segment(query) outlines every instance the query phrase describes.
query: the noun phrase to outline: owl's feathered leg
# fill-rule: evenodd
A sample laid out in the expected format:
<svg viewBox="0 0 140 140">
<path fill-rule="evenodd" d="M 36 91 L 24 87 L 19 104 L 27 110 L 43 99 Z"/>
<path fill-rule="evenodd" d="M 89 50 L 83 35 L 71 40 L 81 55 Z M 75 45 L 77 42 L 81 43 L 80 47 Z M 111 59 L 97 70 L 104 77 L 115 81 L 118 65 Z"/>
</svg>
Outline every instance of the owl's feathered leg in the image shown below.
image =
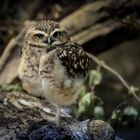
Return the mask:
<svg viewBox="0 0 140 140">
<path fill-rule="evenodd" d="M 56 60 L 58 60 L 56 51 L 54 51 L 56 50 L 52 51 L 49 53 L 43 55 L 40 59 L 39 74 L 39 75 L 41 79 L 46 79 L 44 83 L 43 81 L 45 80 L 42 80 L 42 86 L 44 90 L 44 91 L 46 95 L 46 80 L 52 90 L 52 92 L 56 92 L 55 94 L 57 93 L 56 91 L 60 88 L 60 85 L 58 83 L 54 74 L 55 73 L 54 70 L 56 64 Z M 58 126 L 59 125 L 60 115 L 61 106 L 60 105 L 56 105 L 56 113 L 55 122 Z M 53 96 L 52 94 L 51 96 Z M 55 102 L 54 103 L 55 105 Z"/>
<path fill-rule="evenodd" d="M 62 106 L 56 105 L 56 111 L 55 122 L 58 126 L 60 122 L 60 117 L 61 107 Z"/>
</svg>

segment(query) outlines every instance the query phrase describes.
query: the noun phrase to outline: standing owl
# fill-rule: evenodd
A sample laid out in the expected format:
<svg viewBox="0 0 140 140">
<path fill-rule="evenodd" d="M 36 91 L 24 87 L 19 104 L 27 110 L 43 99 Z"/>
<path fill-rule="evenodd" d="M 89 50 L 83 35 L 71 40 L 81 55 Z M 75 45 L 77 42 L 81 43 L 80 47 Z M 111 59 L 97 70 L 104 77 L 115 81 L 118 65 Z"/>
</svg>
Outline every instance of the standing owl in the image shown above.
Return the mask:
<svg viewBox="0 0 140 140">
<path fill-rule="evenodd" d="M 77 91 L 82 84 L 91 64 L 91 59 L 87 56 L 82 48 L 79 44 L 72 42 L 65 28 L 56 22 L 52 21 L 39 21 L 29 27 L 26 33 L 24 41 L 24 46 L 22 50 L 22 54 L 19 69 L 19 77 L 22 81 L 23 87 L 28 93 L 38 96 L 41 96 L 45 98 L 49 101 L 57 105 L 56 121 L 57 125 L 59 122 L 60 108 L 64 105 L 69 105 L 75 102 L 78 96 Z"/>
</svg>

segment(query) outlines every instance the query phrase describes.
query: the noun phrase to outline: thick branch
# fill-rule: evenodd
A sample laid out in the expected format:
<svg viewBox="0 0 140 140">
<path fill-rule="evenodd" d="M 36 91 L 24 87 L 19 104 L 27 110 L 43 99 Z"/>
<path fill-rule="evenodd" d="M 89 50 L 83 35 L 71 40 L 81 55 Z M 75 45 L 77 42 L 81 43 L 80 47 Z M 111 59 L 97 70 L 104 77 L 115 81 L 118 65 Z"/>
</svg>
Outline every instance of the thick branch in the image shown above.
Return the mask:
<svg viewBox="0 0 140 140">
<path fill-rule="evenodd" d="M 80 140 L 80 136 L 81 137 L 85 140 L 89 139 L 100 140 L 112 140 L 114 136 L 114 132 L 112 128 L 106 123 L 102 121 L 98 120 L 87 120 L 82 122 L 78 122 L 63 112 L 61 112 L 61 125 L 57 126 L 53 123 L 55 114 L 55 107 L 48 103 L 42 103 L 45 101 L 42 99 L 38 99 L 34 97 L 28 95 L 22 92 L 12 92 L 10 93 L 0 93 L 0 139 L 4 139 L 5 140 L 6 138 L 11 139 L 21 140 L 28 139 L 32 140 L 47 139 L 63 139 Z"/>
</svg>

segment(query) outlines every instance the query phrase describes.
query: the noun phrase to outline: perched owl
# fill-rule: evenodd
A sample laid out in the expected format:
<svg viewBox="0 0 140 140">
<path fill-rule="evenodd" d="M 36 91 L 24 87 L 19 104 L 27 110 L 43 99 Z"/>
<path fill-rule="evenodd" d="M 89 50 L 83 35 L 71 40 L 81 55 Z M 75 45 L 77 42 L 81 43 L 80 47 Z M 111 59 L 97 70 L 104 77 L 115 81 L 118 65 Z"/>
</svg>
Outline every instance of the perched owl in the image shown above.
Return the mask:
<svg viewBox="0 0 140 140">
<path fill-rule="evenodd" d="M 82 84 L 91 64 L 91 59 L 87 56 L 82 48 L 79 44 L 72 42 L 65 28 L 58 23 L 53 21 L 39 21 L 29 27 L 26 33 L 24 41 L 24 46 L 22 50 L 22 55 L 20 64 L 19 69 L 19 76 L 22 81 L 23 87 L 28 93 L 38 96 L 41 96 L 45 98 L 49 101 L 56 104 L 57 106 L 56 123 L 58 124 L 59 121 L 60 107 L 64 105 L 69 105 L 75 102 L 77 96 L 77 91 Z"/>
</svg>

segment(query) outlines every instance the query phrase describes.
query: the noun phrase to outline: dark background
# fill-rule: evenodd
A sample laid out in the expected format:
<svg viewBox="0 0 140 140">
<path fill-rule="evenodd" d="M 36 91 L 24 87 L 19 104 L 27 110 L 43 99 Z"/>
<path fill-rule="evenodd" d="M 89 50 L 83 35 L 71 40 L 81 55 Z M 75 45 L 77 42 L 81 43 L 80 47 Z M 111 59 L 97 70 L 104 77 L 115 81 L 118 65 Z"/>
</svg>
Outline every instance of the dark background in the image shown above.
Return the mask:
<svg viewBox="0 0 140 140">
<path fill-rule="evenodd" d="M 83 31 L 87 29 L 92 26 L 101 25 L 110 20 L 114 22 L 105 27 L 103 27 L 97 32 L 101 35 L 92 35 L 91 38 L 84 41 L 79 41 L 85 50 L 93 54 L 98 55 L 99 58 L 105 61 L 108 65 L 116 70 L 125 78 L 128 83 L 138 87 L 140 87 L 140 35 L 140 4 L 139 0 L 133 0 L 135 1 L 127 0 L 112 0 L 112 3 L 108 7 L 104 7 L 95 12 L 98 13 L 103 12 L 107 13 L 100 19 L 93 23 L 95 24 L 87 25 L 92 21 L 88 21 L 89 14 L 85 20 L 87 26 L 74 33 L 73 37 L 74 39 L 75 35 L 79 35 Z M 29 21 L 44 20 L 44 19 L 49 20 L 61 21 L 71 14 L 85 5 L 100 1 L 100 0 L 42 0 L 4 0 L 0 2 L 0 53 L 1 57 L 8 44 L 12 38 L 19 34 L 20 30 L 24 27 L 25 22 Z M 125 101 L 128 93 L 123 84 L 115 77 L 109 72 L 103 71 L 103 79 L 100 85 L 95 89 L 97 90 L 96 95 L 100 97 L 104 102 L 104 108 L 105 114 L 104 119 L 108 120 L 110 117 L 114 108 L 121 102 Z M 140 131 L 139 120 L 133 122 L 133 124 L 126 126 L 121 126 L 117 131 L 119 136 L 127 140 L 136 140 L 140 139 Z M 133 97 L 129 102 L 121 107 L 121 109 L 128 106 L 132 106 L 140 112 L 140 103 Z M 103 31 L 108 29 L 116 23 L 120 26 L 115 28 L 109 32 L 104 33 Z M 98 17 L 94 17 L 94 12 L 89 15 L 91 20 Z M 14 56 L 9 56 L 6 64 L 12 60 Z M 1 65 L 2 73 L 7 70 L 7 68 Z M 17 83 L 17 77 L 9 83 Z M 104 0 L 105 5 L 108 0 Z M 1 77 L 1 81 L 3 77 L 1 73 Z M 70 24 L 74 23 L 72 20 Z M 0 83 L 5 84 L 6 82 Z M 10 73 L 10 70 L 7 72 Z"/>
</svg>

